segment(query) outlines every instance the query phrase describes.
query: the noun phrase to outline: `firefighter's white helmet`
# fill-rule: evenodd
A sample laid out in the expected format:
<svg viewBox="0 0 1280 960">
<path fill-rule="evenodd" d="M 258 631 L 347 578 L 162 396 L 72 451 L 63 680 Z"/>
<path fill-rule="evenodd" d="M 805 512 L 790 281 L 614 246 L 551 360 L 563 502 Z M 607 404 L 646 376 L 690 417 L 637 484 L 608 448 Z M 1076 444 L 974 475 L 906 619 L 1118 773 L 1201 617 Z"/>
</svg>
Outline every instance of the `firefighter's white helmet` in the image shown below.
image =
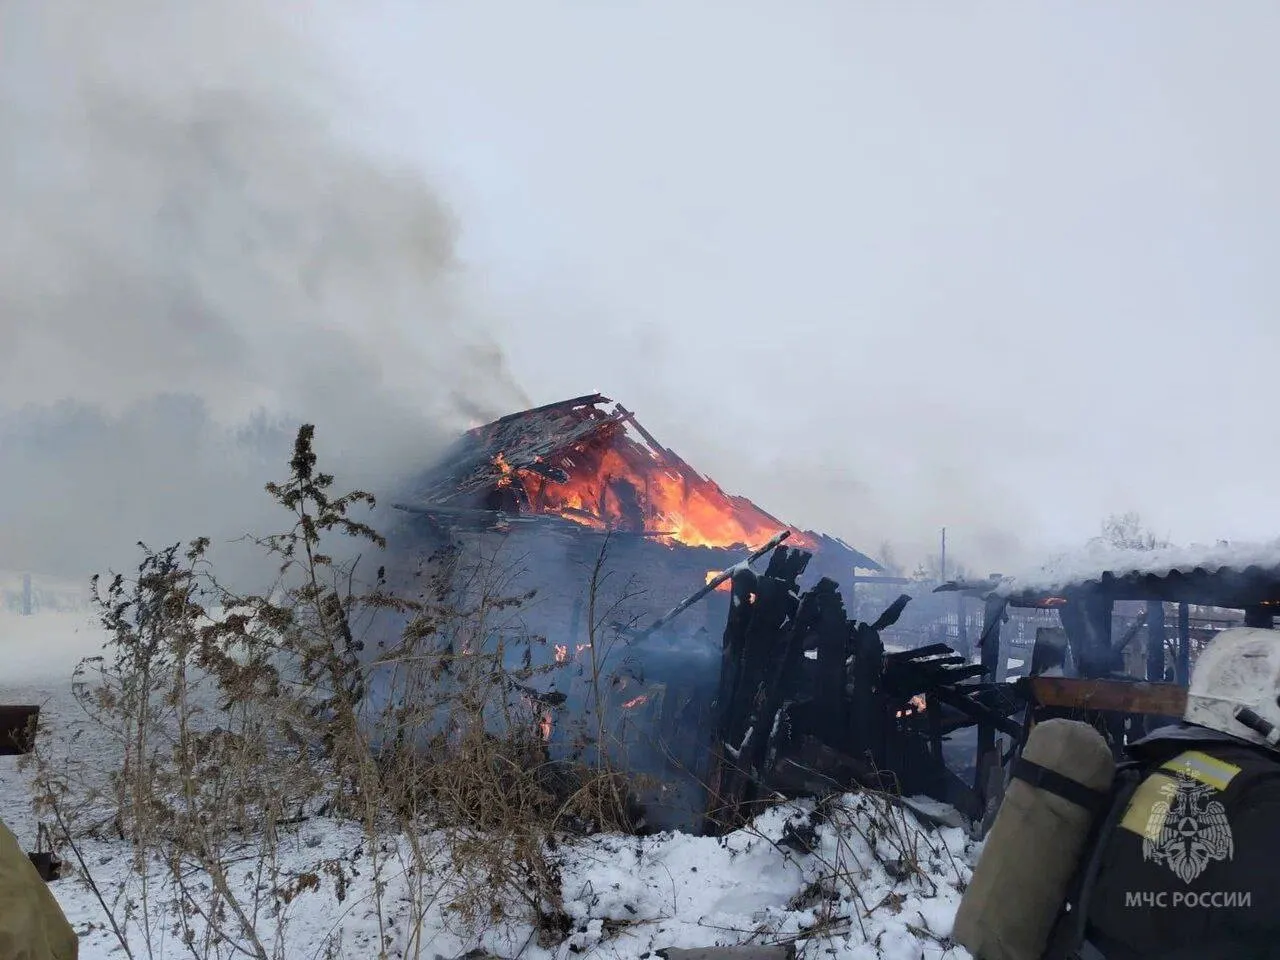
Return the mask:
<svg viewBox="0 0 1280 960">
<path fill-rule="evenodd" d="M 1242 740 L 1277 749 L 1280 731 L 1280 631 L 1257 628 L 1233 628 L 1220 632 L 1200 654 L 1191 678 L 1184 718 L 1187 722 L 1228 734 Z"/>
</svg>

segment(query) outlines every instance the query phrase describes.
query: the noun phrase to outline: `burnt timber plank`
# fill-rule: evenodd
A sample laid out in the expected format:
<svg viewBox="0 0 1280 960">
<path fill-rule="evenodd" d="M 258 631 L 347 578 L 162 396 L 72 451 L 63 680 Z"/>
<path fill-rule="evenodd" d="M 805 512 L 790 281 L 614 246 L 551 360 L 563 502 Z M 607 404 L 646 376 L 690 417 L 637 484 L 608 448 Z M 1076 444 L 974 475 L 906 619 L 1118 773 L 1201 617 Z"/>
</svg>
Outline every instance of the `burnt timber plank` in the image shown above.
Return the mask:
<svg viewBox="0 0 1280 960">
<path fill-rule="evenodd" d="M 884 654 L 882 641 L 878 633 L 865 623 L 858 623 L 853 629 L 854 664 L 853 669 L 851 752 L 858 754 L 869 753 L 874 757 L 884 757 L 885 711 L 879 692 L 883 675 Z"/>
<path fill-rule="evenodd" d="M 817 607 L 816 623 L 818 672 L 815 693 L 818 712 L 829 728 L 828 743 L 846 750 L 851 746 L 846 688 L 846 648 L 849 630 L 843 601 L 834 581 L 823 578 L 806 597 L 813 597 Z"/>
<path fill-rule="evenodd" d="M 985 706 L 977 700 L 945 686 L 934 689 L 930 694 L 942 702 L 958 710 L 979 723 L 980 729 L 988 728 L 992 731 L 993 741 L 991 751 L 995 754 L 994 735 L 997 731 L 1013 737 L 1021 737 L 1021 727 L 1007 716 Z"/>
<path fill-rule="evenodd" d="M 904 651 L 896 651 L 892 653 L 886 654 L 886 660 L 892 662 L 912 662 L 935 656 L 954 653 L 954 649 L 943 643 L 936 643 Z"/>
<path fill-rule="evenodd" d="M 1166 716 L 1181 716 L 1186 708 L 1187 689 L 1177 684 L 1124 681 L 1119 680 L 1047 677 L 1030 678 L 1027 684 L 1037 705 L 1048 707 Z"/>
<path fill-rule="evenodd" d="M 824 612 L 824 600 L 829 592 L 815 589 L 801 597 L 783 645 L 780 658 L 767 681 L 763 707 L 759 712 L 761 723 L 767 725 L 769 735 L 760 739 L 751 761 L 766 779 L 770 769 L 776 760 L 782 736 L 782 712 L 784 708 L 784 693 L 800 666 L 809 636 L 821 622 Z"/>
</svg>

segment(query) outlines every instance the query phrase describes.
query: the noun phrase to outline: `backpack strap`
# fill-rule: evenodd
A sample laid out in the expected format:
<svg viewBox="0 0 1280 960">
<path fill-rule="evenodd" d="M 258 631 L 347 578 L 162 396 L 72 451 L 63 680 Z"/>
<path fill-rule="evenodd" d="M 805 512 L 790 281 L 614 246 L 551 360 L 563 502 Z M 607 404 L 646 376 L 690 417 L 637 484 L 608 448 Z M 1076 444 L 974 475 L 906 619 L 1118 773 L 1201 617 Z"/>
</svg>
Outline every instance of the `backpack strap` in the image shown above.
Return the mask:
<svg viewBox="0 0 1280 960">
<path fill-rule="evenodd" d="M 1023 756 L 1019 756 L 1013 763 L 1011 774 L 1013 778 L 1020 779 L 1032 786 L 1058 796 L 1086 810 L 1095 816 L 1105 808 L 1110 797 L 1110 792 L 1095 790 L 1063 774 L 1030 761 Z"/>
</svg>

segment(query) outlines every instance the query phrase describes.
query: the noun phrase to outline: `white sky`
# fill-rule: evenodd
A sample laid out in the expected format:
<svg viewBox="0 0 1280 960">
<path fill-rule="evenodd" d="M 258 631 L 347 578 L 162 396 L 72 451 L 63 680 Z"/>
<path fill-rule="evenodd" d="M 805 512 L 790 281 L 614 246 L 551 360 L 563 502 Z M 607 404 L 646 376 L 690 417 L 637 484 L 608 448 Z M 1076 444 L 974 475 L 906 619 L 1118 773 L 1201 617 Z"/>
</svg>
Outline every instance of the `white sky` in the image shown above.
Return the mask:
<svg viewBox="0 0 1280 960">
<path fill-rule="evenodd" d="M 534 403 L 599 390 L 637 410 L 649 428 L 703 471 L 790 521 L 841 535 L 872 551 L 889 539 L 906 554 L 930 548 L 944 523 L 954 552 L 988 568 L 1093 535 L 1105 513 L 1134 509 L 1177 541 L 1280 534 L 1274 376 L 1280 272 L 1267 268 L 1280 248 L 1280 140 L 1277 135 L 1279 5 L 1241 2 L 1014 3 L 760 2 L 292 2 L 295 29 L 332 61 L 322 106 L 333 133 L 421 177 L 453 214 L 473 306 L 440 314 L 406 307 L 378 320 L 352 302 L 335 319 L 396 367 L 401 335 L 426 354 L 475 325 L 500 345 L 513 378 Z M 259 42 L 254 83 L 272 82 L 272 49 Z"/>
</svg>

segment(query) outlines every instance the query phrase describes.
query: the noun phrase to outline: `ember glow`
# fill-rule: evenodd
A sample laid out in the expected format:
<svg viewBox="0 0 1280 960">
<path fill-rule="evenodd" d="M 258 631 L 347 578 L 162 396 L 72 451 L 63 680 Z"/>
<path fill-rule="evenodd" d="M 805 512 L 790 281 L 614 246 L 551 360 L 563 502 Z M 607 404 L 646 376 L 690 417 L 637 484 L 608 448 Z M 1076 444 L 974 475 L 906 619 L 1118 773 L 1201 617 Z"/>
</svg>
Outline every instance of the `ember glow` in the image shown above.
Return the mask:
<svg viewBox="0 0 1280 960">
<path fill-rule="evenodd" d="M 729 592 L 732 588 L 732 579 L 726 579 L 715 588 L 718 591 Z M 709 584 L 724 571 L 711 570 L 706 573 L 705 583 Z"/>
<path fill-rule="evenodd" d="M 927 708 L 927 700 L 923 694 L 918 694 L 909 699 L 907 707 L 896 712 L 895 717 L 900 719 L 917 715 L 924 712 Z"/>
<path fill-rule="evenodd" d="M 648 695 L 640 695 L 623 703 L 622 706 L 625 709 L 633 709 L 644 704 L 648 701 Z"/>
</svg>

